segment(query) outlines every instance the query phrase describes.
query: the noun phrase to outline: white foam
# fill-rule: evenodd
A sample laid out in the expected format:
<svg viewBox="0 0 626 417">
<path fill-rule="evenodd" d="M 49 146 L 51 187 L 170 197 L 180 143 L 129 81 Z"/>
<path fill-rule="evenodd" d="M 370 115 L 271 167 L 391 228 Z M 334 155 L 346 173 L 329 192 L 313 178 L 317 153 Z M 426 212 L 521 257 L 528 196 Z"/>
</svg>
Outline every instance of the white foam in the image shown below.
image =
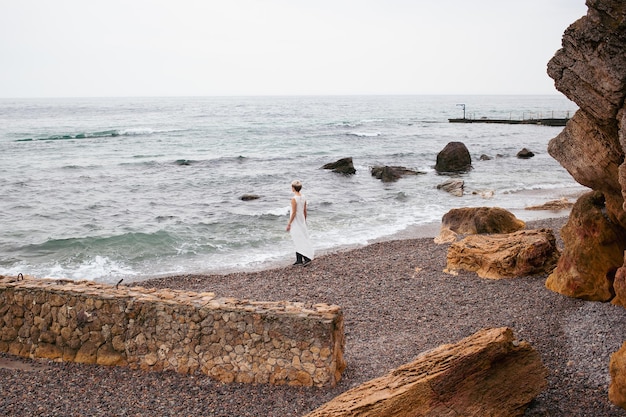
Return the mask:
<svg viewBox="0 0 626 417">
<path fill-rule="evenodd" d="M 129 129 L 125 129 L 119 130 L 119 134 L 122 135 L 128 136 L 149 135 L 155 132 L 154 131 L 154 130 L 150 128 L 127 128 Z"/>
<path fill-rule="evenodd" d="M 354 131 L 356 132 L 351 132 L 345 133 L 350 136 L 365 137 L 377 137 L 382 135 L 382 133 L 380 132 L 358 132 Z"/>
</svg>

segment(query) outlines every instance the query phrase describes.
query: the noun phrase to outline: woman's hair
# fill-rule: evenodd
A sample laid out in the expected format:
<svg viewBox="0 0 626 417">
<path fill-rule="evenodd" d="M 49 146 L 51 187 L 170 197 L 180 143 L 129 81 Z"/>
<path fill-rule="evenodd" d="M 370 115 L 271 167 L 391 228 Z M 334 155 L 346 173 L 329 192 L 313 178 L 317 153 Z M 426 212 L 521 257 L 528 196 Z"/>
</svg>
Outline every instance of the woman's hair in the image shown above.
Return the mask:
<svg viewBox="0 0 626 417">
<path fill-rule="evenodd" d="M 293 180 L 291 184 L 294 190 L 299 192 L 302 188 L 302 183 L 298 180 Z"/>
</svg>

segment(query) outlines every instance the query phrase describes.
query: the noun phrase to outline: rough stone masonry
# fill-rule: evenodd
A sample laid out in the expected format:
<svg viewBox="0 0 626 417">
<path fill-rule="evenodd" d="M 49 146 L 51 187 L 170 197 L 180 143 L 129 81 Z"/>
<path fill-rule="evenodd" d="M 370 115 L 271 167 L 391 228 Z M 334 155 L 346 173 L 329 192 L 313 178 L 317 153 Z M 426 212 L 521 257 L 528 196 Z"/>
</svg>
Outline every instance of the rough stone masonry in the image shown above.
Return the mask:
<svg viewBox="0 0 626 417">
<path fill-rule="evenodd" d="M 343 358 L 344 336 L 342 311 L 338 306 L 323 304 L 308 305 L 289 302 L 260 302 L 217 297 L 212 293 L 199 293 L 164 289 L 160 290 L 137 287 L 117 287 L 85 281 L 55 280 L 0 276 L 0 350 L 18 356 L 103 365 L 115 365 L 154 371 L 171 370 L 182 373 L 201 372 L 223 382 L 265 383 L 310 386 L 334 386 L 340 379 L 345 366 Z"/>
</svg>

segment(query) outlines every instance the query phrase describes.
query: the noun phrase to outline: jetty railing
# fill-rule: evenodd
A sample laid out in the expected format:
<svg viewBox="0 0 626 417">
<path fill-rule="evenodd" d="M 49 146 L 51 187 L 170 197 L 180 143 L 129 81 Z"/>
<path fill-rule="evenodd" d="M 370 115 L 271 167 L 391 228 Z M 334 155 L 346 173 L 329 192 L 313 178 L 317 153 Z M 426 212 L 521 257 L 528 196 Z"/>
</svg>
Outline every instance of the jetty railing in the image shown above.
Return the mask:
<svg viewBox="0 0 626 417">
<path fill-rule="evenodd" d="M 448 119 L 450 123 L 483 123 L 506 124 L 529 124 L 549 126 L 565 126 L 568 120 L 570 119 L 571 111 L 562 111 L 534 112 L 526 111 L 522 112 L 521 116 L 513 117 L 513 112 L 509 113 L 509 118 L 475 117 L 475 114 L 471 113 L 466 117 L 465 105 L 457 105 L 463 107 L 463 118 L 452 118 Z"/>
</svg>

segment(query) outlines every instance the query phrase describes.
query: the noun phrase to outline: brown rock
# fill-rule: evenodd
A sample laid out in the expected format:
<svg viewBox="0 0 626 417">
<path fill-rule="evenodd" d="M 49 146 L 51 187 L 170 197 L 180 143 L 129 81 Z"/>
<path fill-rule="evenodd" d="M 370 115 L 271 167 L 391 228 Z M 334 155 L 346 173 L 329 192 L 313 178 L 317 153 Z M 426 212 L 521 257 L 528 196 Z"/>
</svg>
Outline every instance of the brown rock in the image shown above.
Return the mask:
<svg viewBox="0 0 626 417">
<path fill-rule="evenodd" d="M 57 346 L 53 344 L 47 343 L 39 343 L 35 351 L 35 357 L 41 358 L 54 359 L 62 358 L 63 354 L 62 349 Z"/>
<path fill-rule="evenodd" d="M 435 170 L 440 173 L 456 173 L 469 171 L 472 167 L 470 154 L 466 146 L 461 142 L 449 142 L 444 148 L 443 150 L 438 153 L 436 160 Z"/>
<path fill-rule="evenodd" d="M 612 403 L 622 408 L 626 408 L 626 341 L 618 351 L 612 354 L 610 360 L 609 369 L 611 380 L 609 387 L 609 398 Z"/>
<path fill-rule="evenodd" d="M 111 366 L 123 366 L 127 364 L 127 363 L 123 355 L 116 351 L 111 344 L 107 343 L 99 347 L 97 351 L 97 355 L 96 362 L 98 365 Z"/>
<path fill-rule="evenodd" d="M 623 202 L 618 174 L 619 167 L 624 157 L 623 152 L 616 134 L 612 134 L 598 124 L 585 113 L 578 111 L 568 123 L 565 129 L 555 138 L 550 141 L 548 148 L 549 154 L 564 166 L 577 182 L 594 190 L 600 191 L 606 196 L 611 196 L 607 204 L 612 212 L 616 213 L 612 217 L 616 219 L 623 217 L 617 211 L 623 211 L 621 207 Z"/>
<path fill-rule="evenodd" d="M 589 9 L 587 15 L 571 25 L 564 33 L 562 47 L 548 64 L 548 73 L 555 81 L 556 88 L 577 104 L 583 110 L 598 120 L 606 120 L 614 118 L 623 102 L 626 91 L 625 85 L 626 57 L 624 53 L 626 42 L 626 31 L 624 30 L 626 18 L 626 3 L 622 0 L 587 0 Z"/>
<path fill-rule="evenodd" d="M 329 163 L 322 166 L 322 169 L 332 170 L 334 172 L 346 175 L 352 175 L 356 173 L 353 163 L 353 159 L 350 157 L 346 158 L 343 158 L 333 163 Z"/>
<path fill-rule="evenodd" d="M 455 196 L 459 197 L 463 196 L 464 188 L 464 180 L 456 180 L 450 179 L 441 184 L 437 185 L 437 189 L 440 189 L 449 193 Z"/>
<path fill-rule="evenodd" d="M 557 88 L 581 108 L 568 123 L 562 133 L 550 142 L 548 151 L 580 183 L 602 194 L 603 203 L 594 208 L 589 216 L 574 212 L 575 206 L 570 217 L 572 224 L 564 228 L 565 253 L 557 268 L 546 284 L 550 288 L 567 295 L 590 300 L 609 300 L 613 295 L 612 281 L 615 269 L 623 264 L 623 256 L 626 215 L 624 200 L 626 193 L 626 167 L 625 163 L 626 133 L 626 42 L 626 3 L 622 0 L 587 0 L 588 14 L 571 25 L 564 33 L 562 47 L 548 64 L 548 73 L 554 80 Z M 618 274 L 616 287 L 622 288 L 624 277 Z M 623 305 L 624 301 L 620 295 L 617 303 Z"/>
<path fill-rule="evenodd" d="M 92 364 L 96 363 L 98 347 L 95 343 L 88 341 L 82 345 L 76 354 L 74 361 L 80 363 Z"/>
<path fill-rule="evenodd" d="M 526 148 L 524 148 L 518 152 L 516 156 L 520 159 L 528 159 L 534 157 L 535 155 L 534 153 Z"/>
<path fill-rule="evenodd" d="M 254 194 L 243 194 L 239 199 L 243 201 L 251 201 L 256 200 L 262 198 L 258 195 Z"/>
<path fill-rule="evenodd" d="M 458 234 L 446 227 L 442 227 L 438 236 L 434 238 L 434 242 L 437 244 L 442 244 L 451 243 L 455 241 L 456 241 Z"/>
<path fill-rule="evenodd" d="M 618 225 L 614 223 L 606 217 L 603 195 L 599 192 L 590 192 L 580 197 L 573 208 L 568 221 L 561 231 L 561 236 L 565 244 L 565 249 L 554 271 L 548 278 L 546 282 L 546 287 L 553 291 L 572 297 L 595 301 L 609 301 L 614 297 L 613 282 L 616 271 L 623 263 L 623 254 L 626 247 L 626 232 Z"/>
<path fill-rule="evenodd" d="M 511 213 L 504 209 L 496 207 L 469 207 L 453 209 L 446 213 L 442 218 L 442 229 L 447 228 L 459 234 L 478 234 L 501 233 L 511 233 L 525 228 L 525 223 L 517 218 Z"/>
<path fill-rule="evenodd" d="M 385 182 L 392 182 L 396 181 L 401 178 L 408 175 L 413 175 L 424 174 L 423 172 L 415 171 L 404 167 L 398 166 L 375 166 L 371 168 L 371 175 Z"/>
<path fill-rule="evenodd" d="M 533 206 L 529 206 L 524 209 L 528 210 L 543 210 L 558 211 L 562 210 L 571 209 L 574 203 L 568 200 L 568 199 L 564 197 L 557 200 L 552 200 L 540 205 Z"/>
<path fill-rule="evenodd" d="M 307 417 L 318 417 L 367 416 L 378 417 L 395 416 L 399 417 L 410 416 L 522 416 L 530 401 L 539 394 L 546 384 L 547 371 L 541 362 L 540 356 L 528 343 L 515 341 L 511 328 L 496 328 L 482 330 L 456 344 L 444 345 L 420 355 L 416 360 L 397 369 L 384 376 L 365 383 L 344 393 L 307 415 Z"/>
<path fill-rule="evenodd" d="M 559 254 L 553 232 L 548 229 L 539 229 L 537 230 L 524 230 L 508 234 L 480 235 L 471 235 L 451 245 L 448 250 L 446 272 L 453 273 L 457 270 L 475 271 L 480 277 L 495 279 L 534 275 L 551 271 L 558 260 Z"/>
<path fill-rule="evenodd" d="M 615 295 L 611 302 L 616 305 L 619 305 L 626 308 L 626 265 L 624 265 L 616 271 L 615 278 L 613 284 L 613 288 Z M 625 263 L 626 261 L 626 255 L 625 257 Z"/>
</svg>

